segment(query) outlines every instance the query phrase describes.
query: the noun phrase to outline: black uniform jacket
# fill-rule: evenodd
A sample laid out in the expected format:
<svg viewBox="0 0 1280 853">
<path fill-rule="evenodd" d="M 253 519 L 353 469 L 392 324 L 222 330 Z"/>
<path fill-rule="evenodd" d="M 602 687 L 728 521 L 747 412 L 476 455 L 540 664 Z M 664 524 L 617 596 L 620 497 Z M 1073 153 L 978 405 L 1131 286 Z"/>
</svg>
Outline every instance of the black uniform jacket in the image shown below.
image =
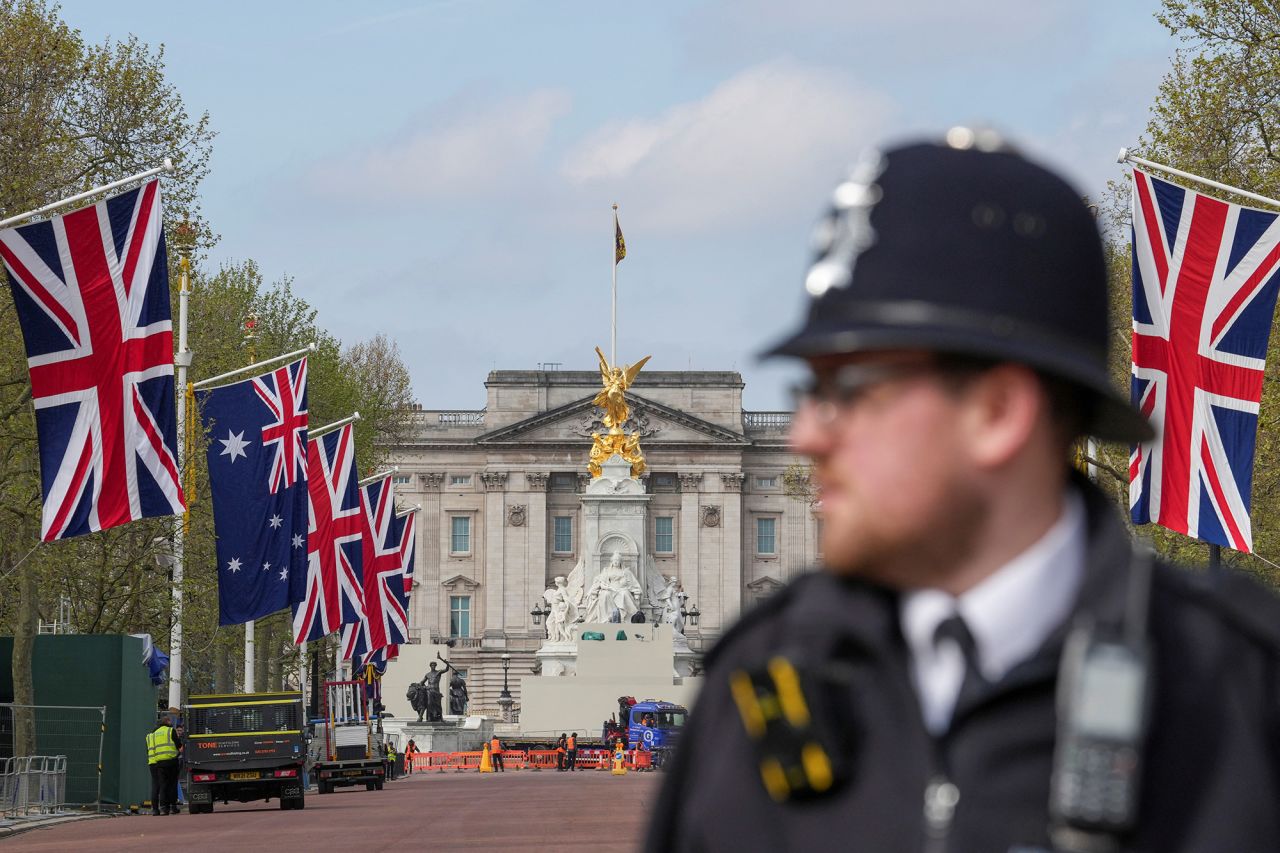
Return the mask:
<svg viewBox="0 0 1280 853">
<path fill-rule="evenodd" d="M 1056 726 L 1054 687 L 1067 625 L 1055 632 L 1034 657 L 1014 667 L 999 683 L 957 707 L 949 733 L 937 739 L 926 732 L 912 681 L 894 593 L 876 586 L 819 572 L 800 578 L 743 618 L 706 657 L 706 680 L 653 812 L 648 851 L 832 850 L 977 853 L 1048 850 L 1049 790 Z M 1141 777 L 1139 829 L 1122 840 L 1125 851 L 1243 853 L 1280 851 L 1280 601 L 1250 578 L 1156 566 L 1152 583 L 1149 633 L 1154 655 L 1154 697 Z M 778 654 L 796 663 L 814 722 L 835 768 L 836 784 L 821 796 L 775 803 L 762 784 L 759 746 L 748 737 L 729 685 L 732 674 L 757 672 Z M 1076 611 L 1118 618 L 1125 600 L 1131 560 L 1129 535 L 1108 500 L 1084 483 L 1087 512 L 1086 569 Z M 949 820 L 925 814 L 926 788 L 943 776 L 960 792 Z"/>
</svg>

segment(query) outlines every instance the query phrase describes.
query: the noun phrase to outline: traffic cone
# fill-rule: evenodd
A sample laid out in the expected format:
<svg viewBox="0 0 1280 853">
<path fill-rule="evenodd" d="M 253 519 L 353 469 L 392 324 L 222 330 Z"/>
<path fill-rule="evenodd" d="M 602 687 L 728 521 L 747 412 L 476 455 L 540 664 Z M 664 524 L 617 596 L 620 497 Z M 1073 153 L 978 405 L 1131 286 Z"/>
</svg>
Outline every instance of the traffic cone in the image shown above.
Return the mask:
<svg viewBox="0 0 1280 853">
<path fill-rule="evenodd" d="M 483 746 L 482 756 L 479 769 L 480 773 L 491 773 L 495 771 L 492 765 L 489 742 L 485 742 Z"/>
<path fill-rule="evenodd" d="M 612 775 L 625 775 L 627 772 L 625 765 L 624 753 L 620 747 L 613 754 L 613 766 L 611 771 Z"/>
</svg>

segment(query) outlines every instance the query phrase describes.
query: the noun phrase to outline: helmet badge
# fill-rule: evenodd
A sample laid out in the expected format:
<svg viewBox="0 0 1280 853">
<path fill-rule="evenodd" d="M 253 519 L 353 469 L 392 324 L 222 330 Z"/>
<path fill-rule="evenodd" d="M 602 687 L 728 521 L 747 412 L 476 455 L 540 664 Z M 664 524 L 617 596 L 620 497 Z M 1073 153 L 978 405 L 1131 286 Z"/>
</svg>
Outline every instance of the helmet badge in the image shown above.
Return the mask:
<svg viewBox="0 0 1280 853">
<path fill-rule="evenodd" d="M 852 169 L 848 178 L 835 188 L 830 213 L 818 224 L 813 237 L 814 247 L 819 256 L 806 275 L 805 290 L 814 298 L 820 297 L 833 288 L 845 288 L 851 283 L 854 266 L 859 255 L 875 244 L 877 237 L 870 221 L 872 210 L 882 197 L 882 190 L 876 182 L 885 169 L 886 161 L 879 151 L 871 150 L 863 154 Z"/>
</svg>

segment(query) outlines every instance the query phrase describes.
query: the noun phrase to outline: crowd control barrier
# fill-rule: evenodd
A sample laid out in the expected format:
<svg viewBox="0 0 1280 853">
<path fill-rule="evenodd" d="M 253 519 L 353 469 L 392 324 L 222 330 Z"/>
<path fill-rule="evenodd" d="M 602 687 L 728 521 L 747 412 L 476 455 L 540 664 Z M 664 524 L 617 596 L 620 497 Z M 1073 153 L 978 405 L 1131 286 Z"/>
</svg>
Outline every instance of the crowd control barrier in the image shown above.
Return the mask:
<svg viewBox="0 0 1280 853">
<path fill-rule="evenodd" d="M 411 757 L 412 772 L 449 771 L 455 772 L 479 771 L 482 752 L 418 752 Z M 505 769 L 512 770 L 556 770 L 559 765 L 560 753 L 555 750 L 501 750 Z M 597 749 L 580 749 L 577 756 L 576 767 L 580 770 L 607 770 L 611 768 L 612 751 Z M 642 750 L 625 751 L 625 766 L 632 770 L 653 770 L 652 754 Z"/>
</svg>

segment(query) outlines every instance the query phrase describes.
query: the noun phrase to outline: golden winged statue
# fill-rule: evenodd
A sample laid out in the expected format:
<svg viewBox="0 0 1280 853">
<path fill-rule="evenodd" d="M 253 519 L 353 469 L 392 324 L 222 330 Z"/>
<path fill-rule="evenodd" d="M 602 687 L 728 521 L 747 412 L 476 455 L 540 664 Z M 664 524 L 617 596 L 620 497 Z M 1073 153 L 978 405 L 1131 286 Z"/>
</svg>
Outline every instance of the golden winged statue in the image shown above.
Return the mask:
<svg viewBox="0 0 1280 853">
<path fill-rule="evenodd" d="M 630 386 L 639 372 L 652 356 L 647 356 L 634 364 L 624 367 L 610 366 L 598 345 L 595 349 L 598 356 L 603 387 L 593 400 L 593 404 L 606 410 L 602 423 L 611 429 L 619 428 L 629 419 L 630 409 L 625 397 L 625 392 Z"/>
<path fill-rule="evenodd" d="M 630 407 L 624 394 L 651 356 L 647 356 L 636 363 L 625 367 L 611 366 L 597 346 L 595 350 L 599 359 L 602 387 L 593 400 L 593 404 L 603 409 L 602 424 L 609 429 L 607 433 L 592 433 L 593 445 L 589 457 L 588 470 L 594 478 L 600 477 L 602 472 L 601 465 L 616 453 L 631 464 L 631 477 L 639 477 L 645 470 L 645 460 L 639 446 L 640 434 L 636 432 L 629 436 L 623 432 L 622 426 L 630 418 Z"/>
</svg>

